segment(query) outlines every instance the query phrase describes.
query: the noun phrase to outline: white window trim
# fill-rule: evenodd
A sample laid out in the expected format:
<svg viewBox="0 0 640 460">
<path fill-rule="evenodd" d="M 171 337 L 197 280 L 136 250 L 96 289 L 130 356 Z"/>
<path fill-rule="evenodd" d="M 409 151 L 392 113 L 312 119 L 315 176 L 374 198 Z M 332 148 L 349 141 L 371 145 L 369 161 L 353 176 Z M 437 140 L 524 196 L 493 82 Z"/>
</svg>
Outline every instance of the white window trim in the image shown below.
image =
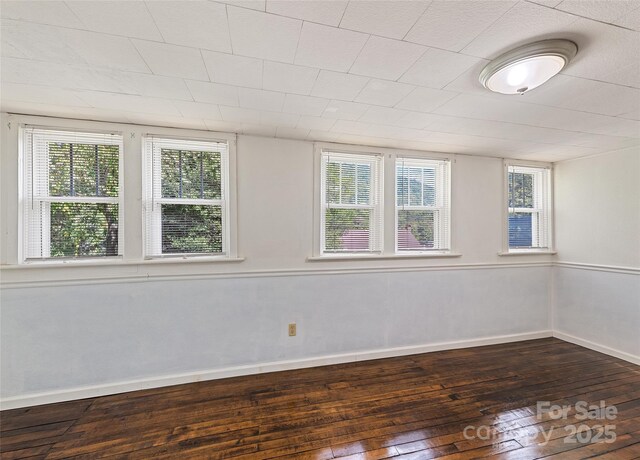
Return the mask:
<svg viewBox="0 0 640 460">
<path fill-rule="evenodd" d="M 48 265 L 66 263 L 92 263 L 99 262 L 112 263 L 122 260 L 125 248 L 124 161 L 124 137 L 122 132 L 110 130 L 76 128 L 20 123 L 17 130 L 18 142 L 19 179 L 18 184 L 18 207 L 19 211 L 18 220 L 19 229 L 18 234 L 18 263 L 25 265 L 43 264 Z M 32 138 L 28 144 L 31 148 L 30 153 L 25 150 L 27 146 L 26 137 L 31 129 L 58 132 L 100 134 L 113 134 L 121 137 L 120 142 L 113 145 L 118 145 L 119 150 L 118 167 L 118 197 L 54 197 L 50 196 L 34 197 L 33 192 L 36 172 L 49 169 L 35 165 L 46 160 L 33 155 L 34 142 Z M 29 198 L 34 201 L 45 203 L 47 207 L 52 203 L 105 203 L 118 204 L 118 254 L 113 256 L 59 257 L 51 258 L 50 253 L 50 240 L 48 220 L 51 215 L 46 211 L 42 217 L 44 223 L 40 227 L 46 233 L 39 236 L 42 246 L 42 258 L 28 258 L 28 245 L 30 240 L 27 235 L 30 231 L 27 221 L 29 215 L 25 211 L 25 207 Z M 31 195 L 26 189 L 29 185 L 32 189 Z M 44 180 L 48 187 L 48 174 Z M 29 179 L 29 168 L 33 173 Z"/>
<path fill-rule="evenodd" d="M 314 188 L 313 219 L 313 248 L 306 262 L 360 261 L 443 258 L 451 258 L 462 257 L 461 253 L 455 250 L 456 232 L 453 222 L 453 194 L 452 181 L 455 174 L 455 155 L 435 152 L 429 152 L 329 143 L 315 142 L 314 147 Z M 322 197 L 323 186 L 322 163 L 322 154 L 323 150 L 327 150 L 349 154 L 381 155 L 382 159 L 381 168 L 382 184 L 381 199 L 383 203 L 383 217 L 382 253 L 322 253 L 323 236 Z M 425 252 L 410 251 L 396 252 L 397 231 L 396 217 L 396 158 L 403 158 L 421 160 L 445 160 L 449 161 L 449 228 L 449 250 L 436 250 Z M 384 184 L 393 184 L 388 187 Z"/>
<path fill-rule="evenodd" d="M 545 162 L 528 161 L 505 159 L 503 161 L 503 189 L 502 212 L 502 251 L 498 252 L 498 256 L 537 255 L 553 255 L 557 253 L 554 244 L 554 226 L 555 224 L 553 202 L 554 204 L 554 195 L 553 164 Z M 510 167 L 526 167 L 543 168 L 549 170 L 549 183 L 547 200 L 549 225 L 548 232 L 548 243 L 546 248 L 509 248 L 509 225 L 508 221 L 509 213 L 508 201 L 509 193 L 509 186 L 508 175 Z M 530 207 L 525 210 L 530 213 Z"/>
<path fill-rule="evenodd" d="M 143 160 L 144 164 L 142 177 L 143 195 L 143 252 L 145 260 L 168 259 L 193 260 L 199 259 L 216 260 L 238 259 L 237 254 L 236 227 L 237 218 L 236 203 L 236 178 L 235 137 L 232 142 L 227 139 L 200 138 L 176 136 L 162 134 L 146 133 L 142 139 Z M 221 170 L 223 199 L 215 199 L 155 198 L 160 191 L 161 177 L 161 169 L 153 169 L 153 151 L 154 145 L 176 148 L 176 145 L 163 142 L 168 140 L 175 141 L 184 140 L 187 147 L 189 143 L 202 143 L 196 148 L 208 149 L 207 143 L 224 143 L 228 145 L 226 151 L 221 158 Z M 147 254 L 147 241 L 151 236 L 153 245 L 161 245 L 161 230 L 159 205 L 171 203 L 221 206 L 223 211 L 222 254 L 195 253 L 161 254 L 157 250 L 152 254 Z M 147 224 L 149 218 L 159 221 L 153 226 L 154 236 Z M 147 182 L 151 177 L 151 183 Z"/>
</svg>

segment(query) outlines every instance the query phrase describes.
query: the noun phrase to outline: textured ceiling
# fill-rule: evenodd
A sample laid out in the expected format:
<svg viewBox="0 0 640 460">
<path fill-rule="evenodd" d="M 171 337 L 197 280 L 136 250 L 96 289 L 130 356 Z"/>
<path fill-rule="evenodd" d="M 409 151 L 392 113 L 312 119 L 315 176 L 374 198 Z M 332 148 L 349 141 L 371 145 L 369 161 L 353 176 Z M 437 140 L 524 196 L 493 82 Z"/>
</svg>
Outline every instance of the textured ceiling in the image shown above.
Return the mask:
<svg viewBox="0 0 640 460">
<path fill-rule="evenodd" d="M 444 1 L 351 1 L 249 0 L 223 3 L 210 1 L 4 1 L 0 2 L 2 55 L 1 70 L 2 111 L 235 132 L 287 138 L 340 142 L 554 161 L 640 145 L 640 3 L 636 0 Z M 580 50 L 574 61 L 551 82 L 520 97 L 491 94 L 476 81 L 481 68 L 492 58 L 516 46 L 546 37 L 574 39 Z"/>
</svg>

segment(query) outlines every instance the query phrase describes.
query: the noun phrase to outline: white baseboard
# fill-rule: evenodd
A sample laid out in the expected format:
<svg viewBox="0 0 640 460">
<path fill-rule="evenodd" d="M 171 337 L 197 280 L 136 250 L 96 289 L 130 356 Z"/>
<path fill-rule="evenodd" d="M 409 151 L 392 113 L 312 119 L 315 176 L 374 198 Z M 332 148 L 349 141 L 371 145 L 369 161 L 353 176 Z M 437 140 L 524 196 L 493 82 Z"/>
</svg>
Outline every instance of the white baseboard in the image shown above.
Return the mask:
<svg viewBox="0 0 640 460">
<path fill-rule="evenodd" d="M 27 394 L 0 399 L 0 409 L 5 410 L 108 395 L 127 392 L 195 382 L 255 374 L 361 361 L 455 349 L 514 342 L 552 337 L 552 331 L 547 330 L 533 332 L 489 337 L 476 339 L 373 350 L 316 357 L 254 364 L 181 374 L 170 375 L 91 386 L 78 387 L 66 390 Z"/>
<path fill-rule="evenodd" d="M 583 339 L 576 337 L 572 335 L 557 331 L 553 331 L 553 337 L 587 348 L 627 361 L 633 364 L 640 365 L 640 356 L 635 355 L 615 349 Z"/>
</svg>

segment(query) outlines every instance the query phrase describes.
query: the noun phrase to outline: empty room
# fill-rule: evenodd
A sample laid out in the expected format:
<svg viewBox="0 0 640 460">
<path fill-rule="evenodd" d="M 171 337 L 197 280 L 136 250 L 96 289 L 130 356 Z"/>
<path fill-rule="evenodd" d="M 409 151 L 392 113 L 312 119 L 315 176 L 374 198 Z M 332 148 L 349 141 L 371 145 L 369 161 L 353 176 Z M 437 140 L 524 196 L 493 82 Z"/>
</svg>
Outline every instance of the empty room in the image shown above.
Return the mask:
<svg viewBox="0 0 640 460">
<path fill-rule="evenodd" d="M 640 459 L 640 0 L 73 0 L 0 0 L 0 459 L 227 459 L 240 460 L 519 459 Z"/>
</svg>

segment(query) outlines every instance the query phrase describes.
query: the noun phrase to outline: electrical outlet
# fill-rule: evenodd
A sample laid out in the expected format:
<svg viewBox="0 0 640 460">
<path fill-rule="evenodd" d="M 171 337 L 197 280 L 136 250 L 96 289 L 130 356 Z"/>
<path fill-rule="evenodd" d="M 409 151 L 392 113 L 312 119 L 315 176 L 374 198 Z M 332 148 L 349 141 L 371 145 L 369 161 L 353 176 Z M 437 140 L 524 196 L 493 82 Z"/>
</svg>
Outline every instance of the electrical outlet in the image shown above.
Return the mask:
<svg viewBox="0 0 640 460">
<path fill-rule="evenodd" d="M 296 323 L 290 323 L 288 326 L 288 335 L 291 336 L 296 336 L 297 331 L 296 328 Z"/>
</svg>

